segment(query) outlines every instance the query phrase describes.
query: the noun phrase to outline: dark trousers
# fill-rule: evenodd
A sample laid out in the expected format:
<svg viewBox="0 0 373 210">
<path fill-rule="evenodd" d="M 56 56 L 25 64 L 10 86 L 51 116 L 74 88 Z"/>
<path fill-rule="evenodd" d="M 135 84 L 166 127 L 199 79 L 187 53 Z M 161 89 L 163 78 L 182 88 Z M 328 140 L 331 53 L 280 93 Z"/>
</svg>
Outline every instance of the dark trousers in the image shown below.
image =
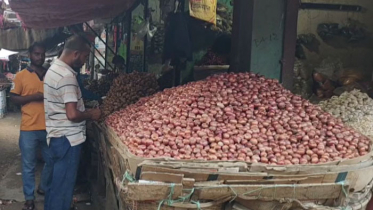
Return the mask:
<svg viewBox="0 0 373 210">
<path fill-rule="evenodd" d="M 58 138 L 51 138 L 50 145 L 50 150 L 52 155 L 53 163 L 53 174 L 50 189 L 46 193 L 44 210 L 69 210 L 72 202 L 73 197 L 73 193 L 76 180 L 80 157 L 81 149 L 82 145 L 72 147 L 70 143 L 66 137 L 62 137 Z"/>
</svg>

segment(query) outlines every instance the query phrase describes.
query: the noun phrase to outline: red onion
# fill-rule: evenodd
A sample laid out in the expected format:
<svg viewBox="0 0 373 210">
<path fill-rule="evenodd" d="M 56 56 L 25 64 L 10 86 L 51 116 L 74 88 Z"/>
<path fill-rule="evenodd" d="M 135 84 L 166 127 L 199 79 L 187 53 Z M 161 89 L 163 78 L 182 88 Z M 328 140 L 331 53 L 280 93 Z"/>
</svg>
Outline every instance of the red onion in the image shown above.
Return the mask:
<svg viewBox="0 0 373 210">
<path fill-rule="evenodd" d="M 259 162 L 278 165 L 315 164 L 366 155 L 370 150 L 370 139 L 343 125 L 341 121 L 324 112 L 318 107 L 284 89 L 277 81 L 269 79 L 250 73 L 226 74 L 215 75 L 203 81 L 193 82 L 183 86 L 165 90 L 152 96 L 140 99 L 137 103 L 130 106 L 109 116 L 106 121 L 107 125 L 114 129 L 125 145 L 137 156 L 154 158 L 161 157 L 171 157 L 177 159 L 192 159 L 207 160 Z"/>
</svg>

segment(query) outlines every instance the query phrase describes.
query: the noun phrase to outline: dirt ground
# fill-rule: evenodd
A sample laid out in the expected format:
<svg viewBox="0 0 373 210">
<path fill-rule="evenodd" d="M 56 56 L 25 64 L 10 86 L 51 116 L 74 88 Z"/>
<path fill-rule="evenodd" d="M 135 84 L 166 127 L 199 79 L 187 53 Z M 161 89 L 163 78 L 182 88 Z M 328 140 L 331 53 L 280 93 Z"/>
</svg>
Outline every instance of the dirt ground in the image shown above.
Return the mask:
<svg viewBox="0 0 373 210">
<path fill-rule="evenodd" d="M 20 125 L 21 113 L 9 113 L 4 119 L 0 119 L 0 146 L 1 150 L 0 155 L 0 177 L 4 176 L 8 169 L 18 156 L 20 158 L 20 151 L 18 146 L 18 142 Z"/>
<path fill-rule="evenodd" d="M 0 119 L 0 210 L 21 210 L 24 202 L 22 187 L 21 164 L 20 150 L 19 149 L 18 143 L 21 115 L 20 113 L 8 113 L 4 119 Z M 93 203 L 87 202 L 89 203 L 78 203 L 76 209 L 81 210 L 101 210 Z M 43 210 L 43 197 L 36 195 L 36 210 Z M 39 164 L 36 173 L 36 184 L 39 183 L 40 172 L 42 168 L 42 164 Z M 10 200 L 14 202 L 7 202 Z"/>
</svg>

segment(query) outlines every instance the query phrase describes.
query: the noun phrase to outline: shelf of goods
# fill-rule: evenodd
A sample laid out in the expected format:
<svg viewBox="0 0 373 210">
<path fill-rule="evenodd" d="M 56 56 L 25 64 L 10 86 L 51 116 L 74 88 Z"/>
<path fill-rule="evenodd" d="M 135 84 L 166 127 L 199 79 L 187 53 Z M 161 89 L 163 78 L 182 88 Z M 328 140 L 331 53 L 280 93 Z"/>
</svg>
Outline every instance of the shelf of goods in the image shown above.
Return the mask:
<svg viewBox="0 0 373 210">
<path fill-rule="evenodd" d="M 6 111 L 7 110 L 6 105 L 6 89 L 10 87 L 11 86 L 11 82 L 2 74 L 0 74 L 0 119 L 5 117 Z"/>
<path fill-rule="evenodd" d="M 272 158 L 265 158 L 262 151 L 261 161 L 265 160 L 265 163 L 258 161 L 255 154 L 251 154 L 244 148 L 235 148 L 238 153 L 247 152 L 244 160 L 231 156 L 231 162 L 215 155 L 196 157 L 192 160 L 185 159 L 186 155 L 175 155 L 176 159 L 150 152 L 150 143 L 146 142 L 146 150 L 141 147 L 142 143 L 130 140 L 141 126 L 148 126 L 143 128 L 150 129 L 153 125 L 148 123 L 152 119 L 159 119 L 159 115 L 153 108 L 159 103 L 164 116 L 168 114 L 168 110 L 162 105 L 185 104 L 172 98 L 181 91 L 184 97 L 197 92 L 194 88 L 198 87 L 206 91 L 203 81 L 166 91 L 142 100 L 136 104 L 116 113 L 102 124 L 93 124 L 94 128 L 90 132 L 99 144 L 101 163 L 106 178 L 107 200 L 113 203 L 120 203 L 114 209 L 122 210 L 126 209 L 137 210 L 156 210 L 160 209 L 173 210 L 201 209 L 208 210 L 270 210 L 327 209 L 332 210 L 343 209 L 363 210 L 371 198 L 373 171 L 372 146 L 368 139 L 346 127 L 340 126 L 339 121 L 326 114 L 321 113 L 319 119 L 311 115 L 314 124 L 309 128 L 315 129 L 316 125 L 332 124 L 340 128 L 339 132 L 331 128 L 316 135 L 323 138 L 325 148 L 319 146 L 313 147 L 312 131 L 308 131 L 307 138 L 293 139 L 298 142 L 292 145 L 307 143 L 307 147 L 313 148 L 319 159 L 311 164 L 311 159 L 305 160 L 307 153 L 302 151 L 303 158 L 282 161 L 278 156 L 278 162 Z M 280 93 L 287 96 L 284 100 L 293 100 L 297 110 L 297 103 L 301 100 L 304 107 L 310 115 L 321 108 L 312 105 L 296 96 L 290 97 L 291 93 L 272 80 L 267 80 L 252 74 L 241 74 L 237 76 L 228 75 L 215 76 L 207 80 L 216 84 L 229 85 L 232 80 L 235 85 L 243 85 L 235 83 L 243 81 L 258 92 L 254 83 L 261 84 L 261 88 L 265 89 L 272 88 L 274 93 Z M 346 150 L 340 143 L 346 139 L 351 142 L 351 148 L 354 140 L 347 139 L 352 135 L 359 141 L 359 151 L 355 157 L 345 155 L 341 157 L 332 155 Z M 276 106 L 277 113 L 290 113 L 294 110 L 286 111 L 282 98 Z M 282 134 L 270 134 L 276 136 L 278 143 L 292 141 L 292 136 L 284 140 Z M 306 128 L 300 125 L 299 130 L 287 128 L 299 135 Z M 256 148 L 257 140 L 246 143 L 248 147 Z M 318 152 L 325 149 L 328 154 L 328 162 L 324 158 L 324 153 Z M 217 92 L 216 87 L 210 86 L 209 92 Z M 254 128 L 258 125 L 258 121 L 250 121 Z M 222 83 L 218 82 L 225 77 L 229 78 Z M 341 137 L 341 131 L 349 133 Z M 269 146 L 276 140 L 269 140 Z M 122 117 L 120 121 L 116 121 L 118 116 Z M 340 140 L 331 140 L 336 136 Z M 307 164 L 298 164 L 304 160 Z M 271 100 L 271 95 L 264 100 Z M 142 116 L 137 115 L 140 109 Z M 242 143 L 234 143 L 237 147 Z M 303 145 L 296 150 L 302 150 Z M 302 119 L 309 119 L 306 115 Z M 283 132 L 280 128 L 276 132 Z M 277 145 L 271 149 L 278 149 Z M 297 157 L 298 152 L 292 156 Z M 217 103 L 219 109 L 221 104 Z M 252 94 L 251 90 L 246 91 Z M 292 117 L 297 120 L 296 116 Z"/>
<path fill-rule="evenodd" d="M 5 117 L 6 111 L 6 90 L 0 90 L 0 119 Z"/>
</svg>

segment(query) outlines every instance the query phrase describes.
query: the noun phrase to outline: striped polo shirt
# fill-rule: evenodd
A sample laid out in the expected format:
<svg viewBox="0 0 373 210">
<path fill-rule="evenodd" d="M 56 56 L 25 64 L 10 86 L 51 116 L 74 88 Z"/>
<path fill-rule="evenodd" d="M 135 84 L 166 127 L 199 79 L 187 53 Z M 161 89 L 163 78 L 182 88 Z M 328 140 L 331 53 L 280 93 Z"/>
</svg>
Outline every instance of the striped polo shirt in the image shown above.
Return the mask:
<svg viewBox="0 0 373 210">
<path fill-rule="evenodd" d="M 78 145 L 84 142 L 86 138 L 86 123 L 85 121 L 77 123 L 71 121 L 67 119 L 65 104 L 67 103 L 76 102 L 78 111 L 84 112 L 85 110 L 81 91 L 78 84 L 76 76 L 78 74 L 68 65 L 60 60 L 56 60 L 48 70 L 44 80 L 44 102 L 46 123 L 47 137 L 48 145 L 51 138 L 56 138 L 66 136 L 72 146 Z"/>
</svg>

